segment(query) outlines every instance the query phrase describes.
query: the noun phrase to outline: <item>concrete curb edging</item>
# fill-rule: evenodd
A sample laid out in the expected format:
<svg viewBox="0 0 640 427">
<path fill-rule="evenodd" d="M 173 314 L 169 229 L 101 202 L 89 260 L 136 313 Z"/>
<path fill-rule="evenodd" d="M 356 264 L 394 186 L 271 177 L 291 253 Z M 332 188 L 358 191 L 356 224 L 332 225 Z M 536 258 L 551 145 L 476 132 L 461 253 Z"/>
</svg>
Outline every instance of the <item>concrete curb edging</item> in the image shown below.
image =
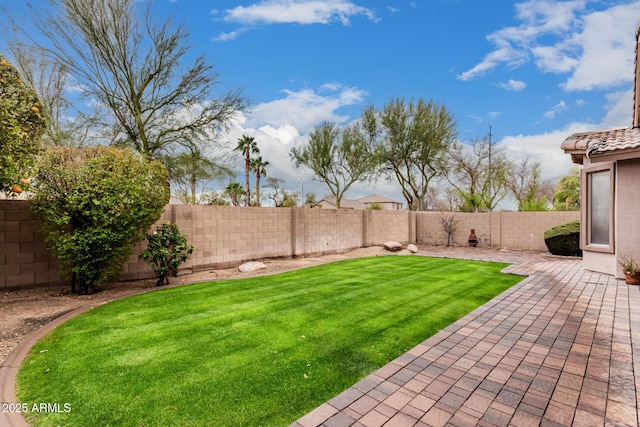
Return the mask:
<svg viewBox="0 0 640 427">
<path fill-rule="evenodd" d="M 16 382 L 17 374 L 23 362 L 29 353 L 32 347 L 48 333 L 61 324 L 74 317 L 90 310 L 109 301 L 94 304 L 81 307 L 66 313 L 33 332 L 22 341 L 18 345 L 8 356 L 0 368 L 0 401 L 7 404 L 18 403 L 16 395 Z M 29 427 L 21 412 L 4 412 L 0 411 L 0 425 L 10 427 Z"/>
</svg>

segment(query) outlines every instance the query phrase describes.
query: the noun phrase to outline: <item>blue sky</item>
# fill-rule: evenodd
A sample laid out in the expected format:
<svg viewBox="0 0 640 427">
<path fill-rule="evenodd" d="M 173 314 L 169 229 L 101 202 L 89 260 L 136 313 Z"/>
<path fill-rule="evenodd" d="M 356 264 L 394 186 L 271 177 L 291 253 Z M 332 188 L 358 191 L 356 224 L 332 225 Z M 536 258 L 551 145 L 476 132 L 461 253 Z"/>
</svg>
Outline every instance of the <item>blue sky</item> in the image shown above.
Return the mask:
<svg viewBox="0 0 640 427">
<path fill-rule="evenodd" d="M 380 107 L 393 97 L 422 98 L 444 104 L 456 118 L 460 139 L 465 141 L 484 136 L 492 126 L 494 143 L 504 146 L 510 158 L 518 160 L 527 155 L 542 162 L 545 178 L 558 179 L 573 166 L 559 146 L 570 133 L 631 125 L 635 46 L 635 32 L 640 16 L 640 1 L 537 0 L 533 1 L 419 0 L 243 0 L 198 1 L 188 0 L 155 0 L 153 8 L 161 18 L 168 14 L 190 27 L 194 54 L 204 54 L 215 65 L 225 88 L 242 87 L 252 107 L 237 120 L 231 133 L 224 138 L 232 144 L 243 134 L 255 136 L 264 156 L 271 164 L 267 174 L 285 179 L 292 190 L 299 190 L 302 178 L 306 192 L 313 191 L 320 197 L 328 192 L 322 184 L 313 181 L 313 174 L 305 168 L 296 169 L 287 154 L 293 145 L 304 143 L 310 130 L 326 119 L 344 125 L 357 118 L 368 103 Z M 403 201 L 397 185 L 383 181 L 355 186 L 346 194 L 350 199 L 376 192 Z"/>
</svg>

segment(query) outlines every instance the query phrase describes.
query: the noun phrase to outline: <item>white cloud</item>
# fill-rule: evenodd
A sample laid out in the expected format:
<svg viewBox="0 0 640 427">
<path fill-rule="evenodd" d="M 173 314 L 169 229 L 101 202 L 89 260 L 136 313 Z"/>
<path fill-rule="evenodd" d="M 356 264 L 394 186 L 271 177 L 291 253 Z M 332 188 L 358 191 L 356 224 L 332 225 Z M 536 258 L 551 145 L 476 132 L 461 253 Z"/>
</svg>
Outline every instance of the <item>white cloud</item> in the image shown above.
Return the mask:
<svg viewBox="0 0 640 427">
<path fill-rule="evenodd" d="M 570 72 L 577 67 L 579 63 L 578 59 L 569 56 L 571 53 L 570 45 L 567 43 L 559 43 L 553 46 L 540 46 L 531 48 L 532 53 L 535 58 L 535 62 L 538 68 L 544 72 L 559 73 L 566 73 Z"/>
<path fill-rule="evenodd" d="M 568 108 L 565 102 L 566 101 L 560 101 L 559 103 L 553 106 L 550 110 L 545 113 L 544 112 L 544 117 L 550 119 L 552 119 L 557 115 L 564 111 L 568 110 Z"/>
<path fill-rule="evenodd" d="M 523 135 L 507 136 L 497 143 L 506 148 L 508 157 L 516 162 L 528 156 L 535 161 L 540 161 L 542 165 L 543 178 L 555 180 L 562 176 L 567 174 L 570 169 L 576 166 L 571 161 L 570 156 L 564 153 L 560 147 L 562 142 L 569 136 L 574 133 L 609 129 L 618 127 L 631 126 L 632 101 L 633 93 L 627 90 L 610 93 L 606 97 L 607 103 L 604 107 L 606 115 L 599 123 L 580 122 L 570 123 L 564 128 L 537 135 Z"/>
<path fill-rule="evenodd" d="M 502 113 L 503 112 L 492 111 L 488 111 L 485 115 L 481 116 L 475 115 L 474 114 L 466 116 L 474 120 L 479 123 L 485 122 L 485 121 L 489 120 L 493 120 L 499 117 Z"/>
<path fill-rule="evenodd" d="M 544 179 L 556 180 L 565 175 L 575 166 L 572 162 L 570 156 L 564 153 L 560 147 L 562 142 L 570 135 L 577 132 L 583 132 L 596 129 L 598 127 L 591 124 L 579 123 L 573 123 L 562 129 L 537 135 L 523 135 L 507 136 L 496 144 L 505 148 L 507 157 L 513 161 L 517 162 L 528 156 L 533 161 L 539 161 L 542 165 L 542 175 Z"/>
<path fill-rule="evenodd" d="M 238 29 L 238 30 L 226 33 L 222 33 L 217 36 L 213 38 L 213 41 L 221 41 L 221 42 L 233 40 L 237 39 L 238 37 L 249 30 L 249 28 L 245 27 Z"/>
<path fill-rule="evenodd" d="M 483 60 L 471 69 L 457 76 L 461 80 L 468 80 L 480 77 L 488 71 L 503 63 L 511 67 L 518 67 L 529 61 L 532 55 L 532 48 L 536 46 L 536 40 L 545 36 L 554 35 L 561 35 L 575 29 L 577 23 L 575 14 L 584 8 L 585 0 L 568 1 L 536 0 L 531 0 L 516 5 L 516 19 L 523 22 L 520 26 L 504 28 L 487 36 L 488 41 L 495 45 L 496 49 L 485 56 Z"/>
<path fill-rule="evenodd" d="M 283 24 L 300 24 L 304 25 L 319 24 L 327 24 L 338 22 L 345 26 L 350 26 L 352 17 L 363 16 L 374 22 L 379 21 L 373 9 L 360 6 L 349 0 L 263 0 L 248 6 L 239 6 L 221 11 L 217 9 L 212 9 L 211 14 L 225 21 L 242 25 L 241 29 L 221 34 L 213 38 L 213 41 L 225 41 L 234 40 L 244 33 L 260 25 Z"/>
<path fill-rule="evenodd" d="M 607 104 L 605 106 L 606 114 L 600 125 L 602 129 L 607 129 L 626 126 L 631 126 L 632 122 L 633 106 L 633 91 L 618 91 L 606 95 Z"/>
<path fill-rule="evenodd" d="M 510 79 L 506 82 L 501 82 L 496 85 L 499 87 L 508 90 L 515 91 L 519 91 L 523 90 L 526 86 L 525 82 Z"/>
<path fill-rule="evenodd" d="M 373 21 L 377 20 L 374 11 L 368 8 L 359 6 L 349 0 L 264 0 L 249 6 L 239 6 L 223 11 L 225 21 L 247 25 L 292 23 L 305 24 L 326 24 L 337 21 L 348 26 L 352 17 L 361 15 Z"/>
<path fill-rule="evenodd" d="M 634 74 L 633 69 L 635 41 L 634 36 L 640 13 L 640 0 L 630 4 L 613 7 L 605 11 L 592 13 L 584 17 L 584 29 L 578 37 L 578 41 L 581 53 L 571 75 L 563 86 L 567 90 L 589 90 L 597 88 L 608 88 L 631 82 Z"/>
<path fill-rule="evenodd" d="M 532 61 L 542 73 L 571 74 L 562 86 L 566 90 L 589 90 L 597 88 L 611 88 L 631 81 L 633 60 L 634 32 L 640 12 L 640 4 L 638 0 L 599 11 L 593 11 L 586 8 L 587 0 L 560 1 L 552 0 L 530 0 L 516 5 L 516 18 L 520 25 L 504 28 L 487 36 L 488 41 L 496 47 L 470 69 L 457 76 L 459 80 L 475 79 L 500 66 L 516 68 Z"/>
<path fill-rule="evenodd" d="M 516 50 L 508 43 L 498 42 L 498 49 L 486 55 L 482 61 L 469 70 L 464 72 L 457 76 L 458 79 L 465 81 L 474 79 L 480 77 L 490 70 L 496 67 L 501 63 L 506 63 L 514 67 L 518 66 L 526 62 L 526 56 Z"/>
</svg>

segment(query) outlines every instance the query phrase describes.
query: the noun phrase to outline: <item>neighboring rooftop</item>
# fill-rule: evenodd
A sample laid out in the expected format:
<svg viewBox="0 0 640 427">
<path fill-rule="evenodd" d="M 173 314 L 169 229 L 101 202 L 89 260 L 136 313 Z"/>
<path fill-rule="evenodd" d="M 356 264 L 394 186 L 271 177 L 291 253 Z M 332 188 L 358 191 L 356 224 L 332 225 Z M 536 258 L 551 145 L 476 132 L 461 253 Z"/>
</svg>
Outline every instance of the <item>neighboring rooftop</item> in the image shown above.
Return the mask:
<svg viewBox="0 0 640 427">
<path fill-rule="evenodd" d="M 627 127 L 600 131 L 595 131 L 572 134 L 563 142 L 561 146 L 564 151 L 572 155 L 572 160 L 576 163 L 582 163 L 582 156 L 591 157 L 608 154 L 614 154 L 623 151 L 640 150 L 640 128 L 636 128 Z"/>
<path fill-rule="evenodd" d="M 357 200 L 345 199 L 344 197 L 340 202 L 340 208 L 343 209 L 360 209 L 358 210 L 366 209 L 367 205 Z M 324 208 L 336 208 L 336 198 L 323 198 L 319 204 Z"/>
<path fill-rule="evenodd" d="M 347 199 L 345 198 L 341 199 L 340 206 L 341 209 L 355 209 L 360 210 L 367 209 L 371 204 L 376 203 L 382 205 L 385 209 L 394 210 L 402 210 L 403 203 L 378 194 L 373 194 L 357 199 Z M 335 198 L 324 198 L 318 203 L 325 208 L 336 208 L 336 202 Z"/>
<path fill-rule="evenodd" d="M 369 204 L 372 203 L 395 203 L 402 204 L 402 203 L 382 195 L 377 194 L 373 194 L 373 195 L 366 196 L 357 200 L 363 203 Z"/>
</svg>

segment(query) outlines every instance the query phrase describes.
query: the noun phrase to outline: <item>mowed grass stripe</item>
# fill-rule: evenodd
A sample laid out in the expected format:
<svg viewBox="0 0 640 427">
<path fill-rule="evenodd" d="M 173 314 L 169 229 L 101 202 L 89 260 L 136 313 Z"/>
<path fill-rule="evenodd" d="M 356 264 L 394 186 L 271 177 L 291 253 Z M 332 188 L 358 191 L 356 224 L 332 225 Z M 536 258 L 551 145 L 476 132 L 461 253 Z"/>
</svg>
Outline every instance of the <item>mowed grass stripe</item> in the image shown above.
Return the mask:
<svg viewBox="0 0 640 427">
<path fill-rule="evenodd" d="M 70 402 L 72 412 L 29 414 L 29 420 L 36 426 L 233 426 L 286 425 L 340 392 L 522 279 L 499 273 L 506 264 L 447 259 L 393 256 L 349 260 L 276 275 L 207 283 L 162 290 L 102 305 L 60 326 L 35 346 L 18 374 L 18 394 L 21 402 Z"/>
</svg>

